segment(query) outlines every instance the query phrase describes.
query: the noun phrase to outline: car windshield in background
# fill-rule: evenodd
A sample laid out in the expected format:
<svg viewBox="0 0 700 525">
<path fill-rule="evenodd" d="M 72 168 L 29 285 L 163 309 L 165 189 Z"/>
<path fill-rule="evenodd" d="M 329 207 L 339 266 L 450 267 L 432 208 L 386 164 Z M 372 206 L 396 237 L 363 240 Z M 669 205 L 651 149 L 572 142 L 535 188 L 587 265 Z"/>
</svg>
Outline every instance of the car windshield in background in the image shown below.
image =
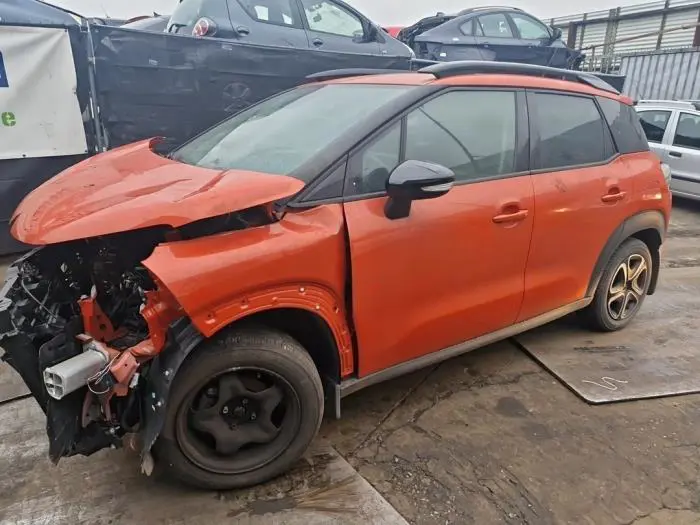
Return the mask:
<svg viewBox="0 0 700 525">
<path fill-rule="evenodd" d="M 410 87 L 402 86 L 331 84 L 327 85 L 303 87 L 283 93 L 248 109 L 214 127 L 173 152 L 172 158 L 182 163 L 215 169 L 234 169 L 286 175 L 291 174 L 340 137 L 366 116 L 407 91 Z"/>
</svg>

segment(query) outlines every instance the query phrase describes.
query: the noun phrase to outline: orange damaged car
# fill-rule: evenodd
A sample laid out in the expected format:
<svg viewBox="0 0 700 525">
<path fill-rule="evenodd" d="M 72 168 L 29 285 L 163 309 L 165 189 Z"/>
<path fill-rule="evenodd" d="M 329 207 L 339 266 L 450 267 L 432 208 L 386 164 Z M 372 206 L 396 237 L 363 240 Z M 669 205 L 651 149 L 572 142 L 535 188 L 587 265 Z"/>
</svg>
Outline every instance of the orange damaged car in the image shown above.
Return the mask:
<svg viewBox="0 0 700 525">
<path fill-rule="evenodd" d="M 157 153 L 157 140 L 139 142 L 94 157 L 68 169 L 27 196 L 11 218 L 14 238 L 37 247 L 12 264 L 0 293 L 0 343 L 6 360 L 22 377 L 46 415 L 51 460 L 127 445 L 140 451 L 145 472 L 163 473 L 199 487 L 226 489 L 258 484 L 286 471 L 302 456 L 318 432 L 325 408 L 339 417 L 342 398 L 360 389 L 514 335 L 575 312 L 594 330 L 615 331 L 628 326 L 657 285 L 660 251 L 670 217 L 669 169 L 650 151 L 631 101 L 599 78 L 585 73 L 505 63 L 455 62 L 430 66 L 417 72 L 346 70 L 316 74 L 304 85 L 272 97 L 224 121 L 167 154 Z"/>
</svg>

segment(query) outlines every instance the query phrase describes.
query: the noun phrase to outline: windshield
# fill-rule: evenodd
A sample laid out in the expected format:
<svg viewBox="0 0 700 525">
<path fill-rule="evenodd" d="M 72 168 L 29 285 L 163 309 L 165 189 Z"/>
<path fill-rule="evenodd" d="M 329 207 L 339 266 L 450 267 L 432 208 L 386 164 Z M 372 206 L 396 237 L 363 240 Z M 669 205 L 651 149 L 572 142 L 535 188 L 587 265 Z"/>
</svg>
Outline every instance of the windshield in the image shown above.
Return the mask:
<svg viewBox="0 0 700 525">
<path fill-rule="evenodd" d="M 408 86 L 363 85 L 353 84 L 331 84 L 301 87 L 281 94 L 242 112 L 200 135 L 174 152 L 171 157 L 180 162 L 207 168 L 245 170 L 275 174 L 289 175 L 299 168 L 361 121 L 364 117 L 407 91 Z M 299 178 L 309 183 L 313 174 L 303 174 Z"/>
</svg>

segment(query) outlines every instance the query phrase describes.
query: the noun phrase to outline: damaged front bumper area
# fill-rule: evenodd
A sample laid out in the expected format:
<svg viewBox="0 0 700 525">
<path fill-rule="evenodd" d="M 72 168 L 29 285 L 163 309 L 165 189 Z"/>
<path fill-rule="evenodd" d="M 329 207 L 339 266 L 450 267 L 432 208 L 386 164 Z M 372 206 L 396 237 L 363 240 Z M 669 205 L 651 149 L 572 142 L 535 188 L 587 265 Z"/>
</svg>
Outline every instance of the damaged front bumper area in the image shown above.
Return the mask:
<svg viewBox="0 0 700 525">
<path fill-rule="evenodd" d="M 164 286 L 139 263 L 149 253 L 140 253 L 133 243 L 100 241 L 47 246 L 25 255 L 10 267 L 0 293 L 0 349 L 4 350 L 3 360 L 19 373 L 46 415 L 50 457 L 53 462 L 74 455 L 90 455 L 101 449 L 121 446 L 127 439 L 146 459 L 162 428 L 170 385 L 179 366 L 202 338 Z"/>
</svg>

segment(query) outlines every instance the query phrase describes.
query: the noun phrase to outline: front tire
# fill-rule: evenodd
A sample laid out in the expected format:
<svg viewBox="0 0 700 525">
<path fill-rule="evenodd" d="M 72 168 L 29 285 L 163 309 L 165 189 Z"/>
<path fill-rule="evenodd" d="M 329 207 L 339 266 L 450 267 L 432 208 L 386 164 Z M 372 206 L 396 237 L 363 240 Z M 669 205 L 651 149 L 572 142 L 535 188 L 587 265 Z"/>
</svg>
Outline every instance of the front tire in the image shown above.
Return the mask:
<svg viewBox="0 0 700 525">
<path fill-rule="evenodd" d="M 613 255 L 604 272 L 595 294 L 593 301 L 583 313 L 585 319 L 590 328 L 597 331 L 610 332 L 621 330 L 629 324 L 638 313 L 646 297 L 651 282 L 653 267 L 653 260 L 649 249 L 645 243 L 635 238 L 631 238 L 625 241 Z"/>
<path fill-rule="evenodd" d="M 237 489 L 263 483 L 283 473 L 302 457 L 318 432 L 323 415 L 323 390 L 321 380 L 312 359 L 300 344 L 288 335 L 274 330 L 248 328 L 230 332 L 204 343 L 203 347 L 189 357 L 177 374 L 172 387 L 163 432 L 153 448 L 157 468 L 160 473 L 196 487 L 217 490 Z"/>
</svg>

